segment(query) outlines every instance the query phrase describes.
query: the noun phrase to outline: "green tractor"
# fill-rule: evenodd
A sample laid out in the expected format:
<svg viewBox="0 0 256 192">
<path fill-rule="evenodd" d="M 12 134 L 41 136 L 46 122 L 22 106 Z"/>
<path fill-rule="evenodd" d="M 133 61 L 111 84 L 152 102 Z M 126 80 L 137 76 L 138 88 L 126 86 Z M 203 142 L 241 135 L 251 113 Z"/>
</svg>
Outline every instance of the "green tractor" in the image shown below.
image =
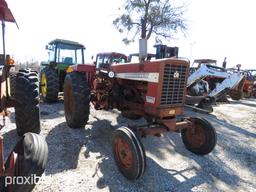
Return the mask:
<svg viewBox="0 0 256 192">
<path fill-rule="evenodd" d="M 58 99 L 58 93 L 62 91 L 67 68 L 71 65 L 78 64 L 84 64 L 84 49 L 85 49 L 84 45 L 80 44 L 76 42 L 67 40 L 60 39 L 56 39 L 52 41 L 46 46 L 47 51 L 48 49 L 49 58 L 47 62 L 41 62 L 40 71 L 40 84 L 42 96 L 44 102 L 56 102 Z"/>
</svg>

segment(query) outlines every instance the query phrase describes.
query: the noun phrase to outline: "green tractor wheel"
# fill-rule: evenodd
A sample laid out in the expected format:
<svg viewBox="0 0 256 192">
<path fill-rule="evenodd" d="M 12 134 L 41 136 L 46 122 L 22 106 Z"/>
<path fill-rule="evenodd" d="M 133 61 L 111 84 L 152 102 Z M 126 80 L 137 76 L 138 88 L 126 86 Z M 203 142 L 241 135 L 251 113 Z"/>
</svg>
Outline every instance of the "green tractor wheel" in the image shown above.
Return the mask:
<svg viewBox="0 0 256 192">
<path fill-rule="evenodd" d="M 40 85 L 42 96 L 44 102 L 56 102 L 58 99 L 59 85 L 59 81 L 56 70 L 52 68 L 48 67 L 46 67 L 41 71 L 40 78 Z"/>
</svg>

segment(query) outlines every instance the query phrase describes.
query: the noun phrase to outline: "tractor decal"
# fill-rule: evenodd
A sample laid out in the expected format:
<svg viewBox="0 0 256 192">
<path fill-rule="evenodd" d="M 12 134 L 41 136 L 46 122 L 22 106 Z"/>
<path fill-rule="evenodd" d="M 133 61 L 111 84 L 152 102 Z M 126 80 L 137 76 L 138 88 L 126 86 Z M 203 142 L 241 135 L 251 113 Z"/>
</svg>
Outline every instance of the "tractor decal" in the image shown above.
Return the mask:
<svg viewBox="0 0 256 192">
<path fill-rule="evenodd" d="M 149 82 L 158 83 L 159 81 L 159 73 L 116 73 L 115 76 L 116 78 L 132 80 L 136 80 Z"/>
</svg>

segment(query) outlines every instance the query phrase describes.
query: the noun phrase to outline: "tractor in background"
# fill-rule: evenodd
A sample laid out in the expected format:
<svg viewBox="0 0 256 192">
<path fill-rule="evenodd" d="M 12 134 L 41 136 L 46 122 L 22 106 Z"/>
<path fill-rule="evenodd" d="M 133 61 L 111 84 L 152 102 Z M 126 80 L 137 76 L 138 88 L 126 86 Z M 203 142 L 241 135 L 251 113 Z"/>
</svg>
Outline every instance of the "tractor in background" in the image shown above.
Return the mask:
<svg viewBox="0 0 256 192">
<path fill-rule="evenodd" d="M 11 113 L 7 109 L 14 106 L 15 110 L 15 117 L 17 129 L 17 134 L 21 137 L 5 161 L 4 154 L 3 136 L 0 136 L 0 192 L 28 192 L 32 191 L 36 183 L 44 171 L 46 166 L 48 154 L 48 148 L 44 138 L 39 135 L 40 129 L 39 100 L 39 85 L 37 72 L 27 69 L 22 69 L 18 71 L 12 81 L 10 81 L 10 69 L 14 67 L 14 61 L 5 51 L 5 26 L 6 22 L 16 23 L 15 19 L 5 0 L 0 0 L 0 19 L 2 23 L 2 34 L 3 52 L 0 56 L 0 79 L 1 83 L 0 90 L 0 113 L 3 117 L 3 121 L 0 126 L 1 130 L 5 125 L 5 117 Z M 31 177 L 32 175 L 38 178 L 34 178 L 34 182 L 20 183 L 19 177 Z M 12 182 L 6 182 L 6 177 L 11 177 Z"/>
<path fill-rule="evenodd" d="M 58 99 L 58 93 L 63 91 L 63 85 L 66 74 L 66 70 L 69 66 L 77 64 L 84 64 L 84 51 L 85 47 L 82 44 L 72 41 L 60 39 L 56 39 L 48 43 L 46 47 L 48 51 L 49 56 L 48 61 L 41 62 L 40 67 L 40 88 L 42 96 L 44 102 L 56 102 Z"/>
<path fill-rule="evenodd" d="M 104 69 L 107 70 L 109 69 L 110 65 L 117 63 L 126 63 L 128 60 L 127 56 L 125 54 L 114 52 L 107 52 L 103 53 L 98 53 L 96 56 L 96 61 L 94 63 L 96 66 L 96 68 L 104 70 Z"/>
<path fill-rule="evenodd" d="M 222 67 L 217 67 L 216 60 L 208 59 L 198 59 L 193 62 L 199 66 L 190 68 L 190 76 L 188 77 L 187 90 L 188 95 L 186 101 L 187 104 L 192 105 L 196 105 L 196 107 L 203 109 L 207 112 L 212 112 L 213 110 L 212 104 L 219 100 L 227 101 L 226 94 L 230 95 L 232 99 L 237 99 L 237 97 L 241 91 L 241 87 L 244 81 L 244 75 L 239 71 L 229 71 Z"/>
<path fill-rule="evenodd" d="M 244 70 L 243 72 L 246 78 L 243 86 L 243 95 L 245 98 L 256 97 L 256 91 L 255 93 L 256 83 L 256 70 L 250 69 L 252 70 Z"/>
<path fill-rule="evenodd" d="M 113 134 L 112 147 L 115 161 L 120 172 L 129 180 L 136 180 L 142 176 L 146 168 L 146 162 L 145 151 L 142 143 L 141 138 L 148 135 L 157 136 L 165 132 L 174 132 L 181 133 L 181 137 L 184 144 L 187 149 L 196 154 L 203 155 L 210 153 L 214 148 L 217 140 L 215 129 L 207 120 L 196 117 L 184 117 L 184 110 L 187 80 L 189 72 L 189 61 L 173 57 L 172 49 L 163 46 L 159 48 L 156 55 L 161 55 L 158 57 L 169 57 L 162 59 L 157 59 L 151 61 L 141 58 L 140 62 L 130 63 L 113 63 L 109 64 L 104 62 L 98 65 L 86 64 L 69 66 L 68 72 L 65 78 L 64 87 L 64 106 L 67 125 L 72 128 L 83 128 L 87 123 L 90 112 L 90 102 L 94 105 L 95 109 L 102 110 L 107 110 L 115 108 L 127 114 L 145 118 L 147 123 L 138 127 L 121 127 L 115 130 Z"/>
</svg>

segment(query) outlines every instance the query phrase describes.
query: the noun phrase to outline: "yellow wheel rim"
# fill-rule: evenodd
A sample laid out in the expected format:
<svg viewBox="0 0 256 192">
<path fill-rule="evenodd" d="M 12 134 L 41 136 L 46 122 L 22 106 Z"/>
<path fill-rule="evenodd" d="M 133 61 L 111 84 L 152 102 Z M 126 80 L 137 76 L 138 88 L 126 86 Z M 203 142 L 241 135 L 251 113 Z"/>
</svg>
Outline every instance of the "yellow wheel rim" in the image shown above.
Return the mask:
<svg viewBox="0 0 256 192">
<path fill-rule="evenodd" d="M 45 73 L 42 73 L 41 78 L 41 90 L 43 97 L 45 97 L 47 93 L 47 82 Z"/>
</svg>

